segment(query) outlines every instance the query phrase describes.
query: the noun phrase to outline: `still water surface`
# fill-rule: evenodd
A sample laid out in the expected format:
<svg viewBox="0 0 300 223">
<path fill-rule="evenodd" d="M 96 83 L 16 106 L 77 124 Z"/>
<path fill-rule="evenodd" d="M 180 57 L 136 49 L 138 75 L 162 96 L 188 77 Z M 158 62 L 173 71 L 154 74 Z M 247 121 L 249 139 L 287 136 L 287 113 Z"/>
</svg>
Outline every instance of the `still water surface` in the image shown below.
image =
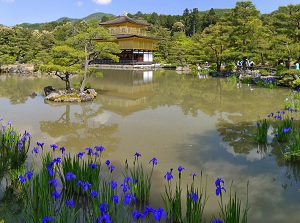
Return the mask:
<svg viewBox="0 0 300 223">
<path fill-rule="evenodd" d="M 0 75 L 0 117 L 7 121 L 11 120 L 14 126 L 21 131 L 29 131 L 32 136 L 32 148 L 36 141 L 45 142 L 46 147 L 52 143 L 63 146 L 71 153 L 82 151 L 87 147 L 101 145 L 105 147 L 104 159 L 110 159 L 117 169 L 123 170 L 125 159 L 131 164 L 135 152 L 140 152 L 145 166 L 152 157 L 158 158 L 158 165 L 155 169 L 152 191 L 156 196 L 151 196 L 153 205 L 161 205 L 160 193 L 164 191 L 164 175 L 170 168 L 174 168 L 174 174 L 177 175 L 177 168 L 180 164 L 185 168 L 182 180 L 191 184 L 190 173 L 196 172 L 199 176 L 201 171 L 208 176 L 208 191 L 209 199 L 205 209 L 208 221 L 213 213 L 218 217 L 218 204 L 215 195 L 214 181 L 218 176 L 223 178 L 228 192 L 233 179 L 233 188 L 241 199 L 245 202 L 247 181 L 249 180 L 249 201 L 251 205 L 248 222 L 274 223 L 289 222 L 299 222 L 300 197 L 299 188 L 300 171 L 298 166 L 289 165 L 283 161 L 281 152 L 270 136 L 268 145 L 258 145 L 253 143 L 252 136 L 256 122 L 260 118 L 265 118 L 270 113 L 284 108 L 284 101 L 289 93 L 289 89 L 268 89 L 245 85 L 238 86 L 227 81 L 227 79 L 209 78 L 205 75 L 193 76 L 178 74 L 174 71 L 134 71 L 104 70 L 102 78 L 91 76 L 88 80 L 99 94 L 94 101 L 80 104 L 52 103 L 44 100 L 43 87 L 51 85 L 55 88 L 63 88 L 64 84 L 60 79 L 53 77 L 17 77 Z M 73 77 L 70 83 L 76 83 L 81 78 Z M 32 99 L 29 94 L 34 91 L 38 94 Z"/>
</svg>

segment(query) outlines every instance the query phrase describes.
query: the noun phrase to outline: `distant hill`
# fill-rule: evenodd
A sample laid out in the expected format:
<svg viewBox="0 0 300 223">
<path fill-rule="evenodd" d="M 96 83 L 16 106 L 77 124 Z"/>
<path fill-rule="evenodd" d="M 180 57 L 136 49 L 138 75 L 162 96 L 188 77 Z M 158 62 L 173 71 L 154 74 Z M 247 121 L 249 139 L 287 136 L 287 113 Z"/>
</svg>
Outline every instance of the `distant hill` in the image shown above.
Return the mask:
<svg viewBox="0 0 300 223">
<path fill-rule="evenodd" d="M 83 20 L 87 21 L 96 20 L 100 21 L 104 16 L 108 17 L 112 17 L 115 15 L 99 12 L 97 12 L 80 19 L 78 18 L 73 18 L 63 17 L 56 20 L 45 23 L 31 23 L 33 24 L 28 23 L 24 23 L 17 25 L 26 28 L 34 29 L 38 30 L 47 29 L 47 27 L 51 27 L 51 26 L 61 22 L 67 20 L 71 22 L 75 22 L 78 21 Z"/>
<path fill-rule="evenodd" d="M 81 20 L 87 21 L 87 22 L 92 20 L 96 20 L 100 21 L 104 16 L 108 17 L 115 16 L 112 14 L 110 14 L 99 12 L 95 13 L 89 15 L 85 17 L 80 19 L 74 18 L 63 17 L 55 21 L 56 22 L 61 22 L 65 20 L 70 20 L 68 21 L 75 22 Z"/>
<path fill-rule="evenodd" d="M 89 21 L 94 20 L 98 20 L 99 22 L 102 18 L 102 17 L 106 16 L 107 17 L 113 17 L 116 15 L 110 14 L 99 12 L 95 13 L 94 13 L 86 17 L 82 18 L 82 20 Z"/>
<path fill-rule="evenodd" d="M 62 17 L 53 22 L 57 22 L 57 23 L 67 20 L 71 22 L 75 22 L 81 20 L 79 19 L 66 17 Z"/>
</svg>

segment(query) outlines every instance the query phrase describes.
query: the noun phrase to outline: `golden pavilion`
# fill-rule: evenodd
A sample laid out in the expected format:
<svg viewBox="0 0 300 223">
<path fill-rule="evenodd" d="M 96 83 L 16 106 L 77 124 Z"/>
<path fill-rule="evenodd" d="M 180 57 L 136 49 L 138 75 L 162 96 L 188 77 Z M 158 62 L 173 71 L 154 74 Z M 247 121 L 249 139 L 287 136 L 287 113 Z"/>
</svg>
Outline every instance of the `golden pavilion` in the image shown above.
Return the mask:
<svg viewBox="0 0 300 223">
<path fill-rule="evenodd" d="M 150 25 L 141 21 L 128 17 L 125 13 L 124 15 L 112 20 L 105 22 L 101 22 L 98 24 L 108 29 L 109 33 L 116 39 L 112 41 L 117 43 L 122 51 L 122 52 L 116 56 L 119 56 L 119 60 L 118 64 L 127 65 L 148 65 L 153 64 L 153 51 L 156 49 L 155 44 L 162 39 L 151 37 L 146 35 L 145 28 Z M 116 64 L 113 60 L 98 60 L 97 63 L 104 64 Z M 96 41 L 108 41 L 101 38 L 97 38 Z"/>
</svg>

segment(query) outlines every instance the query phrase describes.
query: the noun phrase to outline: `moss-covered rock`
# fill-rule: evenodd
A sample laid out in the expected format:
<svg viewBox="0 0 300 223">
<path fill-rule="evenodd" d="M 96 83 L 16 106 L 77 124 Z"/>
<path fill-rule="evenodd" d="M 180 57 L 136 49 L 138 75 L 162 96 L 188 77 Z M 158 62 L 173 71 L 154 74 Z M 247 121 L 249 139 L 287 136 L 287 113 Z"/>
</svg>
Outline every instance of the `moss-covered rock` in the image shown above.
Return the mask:
<svg viewBox="0 0 300 223">
<path fill-rule="evenodd" d="M 46 100 L 48 100 L 56 102 L 80 102 L 91 101 L 97 96 L 97 92 L 93 89 L 87 89 L 81 93 L 75 90 L 67 91 L 60 90 L 54 91 L 49 94 L 46 96 L 45 97 Z"/>
</svg>

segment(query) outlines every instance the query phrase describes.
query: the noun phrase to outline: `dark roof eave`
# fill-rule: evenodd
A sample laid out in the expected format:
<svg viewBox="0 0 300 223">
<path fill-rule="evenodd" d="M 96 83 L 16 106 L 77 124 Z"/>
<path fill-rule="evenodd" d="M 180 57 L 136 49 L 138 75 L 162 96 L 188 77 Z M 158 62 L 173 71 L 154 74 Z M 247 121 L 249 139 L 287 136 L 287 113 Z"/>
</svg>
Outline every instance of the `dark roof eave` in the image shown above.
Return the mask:
<svg viewBox="0 0 300 223">
<path fill-rule="evenodd" d="M 117 18 L 106 22 L 100 22 L 99 25 L 110 25 L 122 23 L 127 22 L 143 26 L 149 26 L 150 24 L 139 21 L 135 19 L 131 18 L 127 16 L 121 16 Z"/>
<path fill-rule="evenodd" d="M 163 40 L 163 38 L 159 38 L 147 36 L 143 36 L 131 34 L 118 34 L 114 35 L 111 35 L 116 38 L 113 40 L 119 39 L 134 38 L 148 39 L 155 40 Z M 95 40 L 105 40 L 102 38 L 95 38 Z"/>
</svg>

